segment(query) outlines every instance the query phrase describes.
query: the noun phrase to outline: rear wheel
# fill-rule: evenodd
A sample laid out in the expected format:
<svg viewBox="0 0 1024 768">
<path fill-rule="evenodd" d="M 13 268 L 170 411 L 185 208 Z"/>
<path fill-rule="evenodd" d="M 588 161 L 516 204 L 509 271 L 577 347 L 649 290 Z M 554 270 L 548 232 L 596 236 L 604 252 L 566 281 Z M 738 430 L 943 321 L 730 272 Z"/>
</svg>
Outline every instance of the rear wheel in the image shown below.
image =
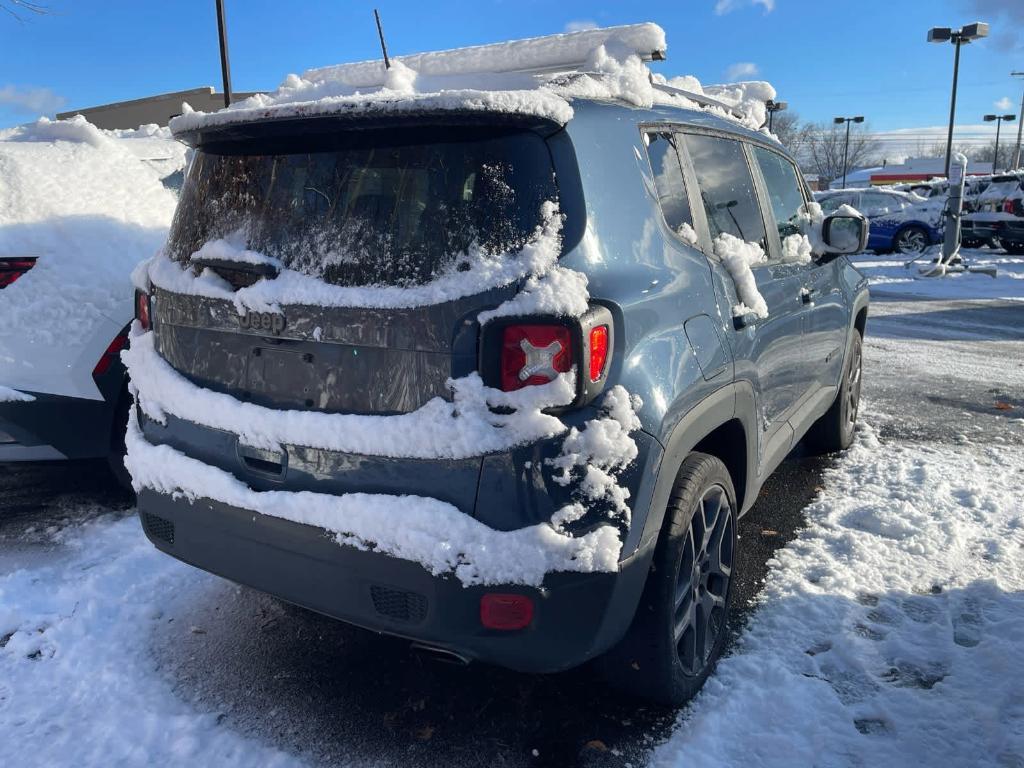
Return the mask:
<svg viewBox="0 0 1024 768">
<path fill-rule="evenodd" d="M 900 231 L 893 242 L 896 250 L 903 254 L 915 254 L 923 252 L 930 245 L 930 240 L 927 231 L 921 227 L 917 226 L 909 226 Z"/>
<path fill-rule="evenodd" d="M 862 353 L 863 343 L 860 331 L 855 329 L 848 354 L 841 384 L 835 400 L 829 410 L 810 428 L 805 437 L 805 444 L 813 453 L 828 453 L 844 450 L 852 444 L 859 408 L 862 380 Z"/>
<path fill-rule="evenodd" d="M 602 660 L 608 681 L 632 695 L 675 707 L 695 696 L 710 675 L 725 645 L 736 550 L 737 505 L 732 480 L 726 467 L 717 457 L 695 452 L 686 458 L 679 472 L 666 511 L 665 527 L 659 540 L 641 602 L 625 639 Z"/>
<path fill-rule="evenodd" d="M 1008 254 L 1015 255 L 1024 255 L 1024 243 L 1003 243 L 1003 248 Z"/>
</svg>

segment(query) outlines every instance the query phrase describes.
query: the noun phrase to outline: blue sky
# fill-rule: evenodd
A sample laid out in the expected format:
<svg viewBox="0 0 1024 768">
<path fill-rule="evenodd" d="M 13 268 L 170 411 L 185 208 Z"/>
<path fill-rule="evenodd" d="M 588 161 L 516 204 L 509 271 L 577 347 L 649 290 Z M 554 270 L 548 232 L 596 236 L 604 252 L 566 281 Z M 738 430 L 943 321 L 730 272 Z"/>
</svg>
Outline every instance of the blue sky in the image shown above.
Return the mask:
<svg viewBox="0 0 1024 768">
<path fill-rule="evenodd" d="M 950 45 L 927 45 L 924 37 L 929 26 L 962 24 L 978 19 L 992 24 L 992 37 L 966 48 L 962 60 L 958 123 L 976 123 L 1003 98 L 1002 111 L 1018 112 L 1024 79 L 1008 77 L 1011 69 L 1024 70 L 1024 0 L 850 0 L 844 3 L 797 0 L 678 0 L 640 3 L 533 0 L 330 1 L 226 0 L 234 87 L 237 91 L 273 88 L 286 74 L 310 67 L 379 56 L 371 12 L 375 3 L 381 11 L 391 53 L 398 54 L 560 32 L 573 23 L 618 24 L 651 20 L 666 28 L 670 59 L 657 67 L 666 74 L 693 74 L 705 83 L 722 82 L 739 70 L 744 79 L 767 79 L 804 119 L 827 120 L 838 114 L 865 114 L 875 132 L 946 124 L 953 51 Z M 121 0 L 44 0 L 52 12 L 45 16 L 27 16 L 23 24 L 0 13 L 0 127 L 20 123 L 40 114 L 205 85 L 220 85 L 214 0 L 144 2 Z"/>
</svg>

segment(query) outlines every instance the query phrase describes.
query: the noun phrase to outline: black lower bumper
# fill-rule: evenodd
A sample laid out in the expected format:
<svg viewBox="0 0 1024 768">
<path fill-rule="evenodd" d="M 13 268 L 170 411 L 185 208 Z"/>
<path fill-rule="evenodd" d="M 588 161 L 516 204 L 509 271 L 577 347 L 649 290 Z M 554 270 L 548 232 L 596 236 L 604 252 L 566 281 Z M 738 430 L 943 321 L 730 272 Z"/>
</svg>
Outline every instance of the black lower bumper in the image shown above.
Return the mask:
<svg viewBox="0 0 1024 768">
<path fill-rule="evenodd" d="M 110 450 L 115 403 L 105 400 L 91 400 L 37 393 L 27 393 L 33 395 L 34 401 L 0 401 L 0 431 L 13 438 L 15 444 L 6 443 L 7 448 L 24 447 L 27 456 L 36 455 L 27 449 L 50 446 L 56 452 L 54 458 L 84 459 L 106 457 Z"/>
<path fill-rule="evenodd" d="M 553 672 L 576 666 L 612 647 L 623 635 L 633 616 L 648 568 L 649 556 L 639 552 L 623 563 L 619 573 L 549 573 L 542 588 L 518 586 L 465 587 L 453 576 L 434 577 L 417 563 L 337 544 L 324 530 L 205 500 L 190 502 L 145 489 L 139 494 L 138 508 L 146 534 L 157 548 L 187 563 L 318 612 L 363 627 L 448 650 L 462 656 L 528 672 Z M 526 594 L 533 598 L 535 609 L 531 626 L 519 631 L 500 631 L 483 628 L 480 617 L 480 598 L 487 592 Z"/>
</svg>

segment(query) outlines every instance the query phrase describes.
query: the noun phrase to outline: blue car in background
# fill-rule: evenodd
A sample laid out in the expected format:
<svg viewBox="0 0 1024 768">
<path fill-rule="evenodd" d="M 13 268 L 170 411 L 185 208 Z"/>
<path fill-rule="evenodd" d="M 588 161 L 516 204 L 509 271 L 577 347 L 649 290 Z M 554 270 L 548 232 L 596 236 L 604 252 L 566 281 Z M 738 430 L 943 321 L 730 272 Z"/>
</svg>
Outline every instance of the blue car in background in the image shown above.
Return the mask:
<svg viewBox="0 0 1024 768">
<path fill-rule="evenodd" d="M 877 252 L 895 251 L 906 254 L 915 254 L 942 240 L 943 230 L 938 226 L 942 219 L 942 209 L 902 192 L 872 189 L 848 189 L 818 195 L 817 199 L 826 214 L 834 213 L 842 204 L 851 205 L 869 219 L 870 227 L 868 248 Z"/>
</svg>

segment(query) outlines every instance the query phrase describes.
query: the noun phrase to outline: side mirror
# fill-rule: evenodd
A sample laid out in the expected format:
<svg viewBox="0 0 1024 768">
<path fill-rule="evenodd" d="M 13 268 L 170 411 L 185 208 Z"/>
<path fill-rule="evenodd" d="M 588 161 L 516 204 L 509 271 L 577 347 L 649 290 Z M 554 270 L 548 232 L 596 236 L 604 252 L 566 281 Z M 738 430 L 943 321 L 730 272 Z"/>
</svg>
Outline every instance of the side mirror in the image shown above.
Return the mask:
<svg viewBox="0 0 1024 768">
<path fill-rule="evenodd" d="M 852 254 L 865 250 L 868 241 L 869 227 L 868 222 L 864 217 L 841 214 L 836 214 L 826 217 L 822 226 L 822 238 L 824 242 L 834 253 L 847 254 Z"/>
</svg>

